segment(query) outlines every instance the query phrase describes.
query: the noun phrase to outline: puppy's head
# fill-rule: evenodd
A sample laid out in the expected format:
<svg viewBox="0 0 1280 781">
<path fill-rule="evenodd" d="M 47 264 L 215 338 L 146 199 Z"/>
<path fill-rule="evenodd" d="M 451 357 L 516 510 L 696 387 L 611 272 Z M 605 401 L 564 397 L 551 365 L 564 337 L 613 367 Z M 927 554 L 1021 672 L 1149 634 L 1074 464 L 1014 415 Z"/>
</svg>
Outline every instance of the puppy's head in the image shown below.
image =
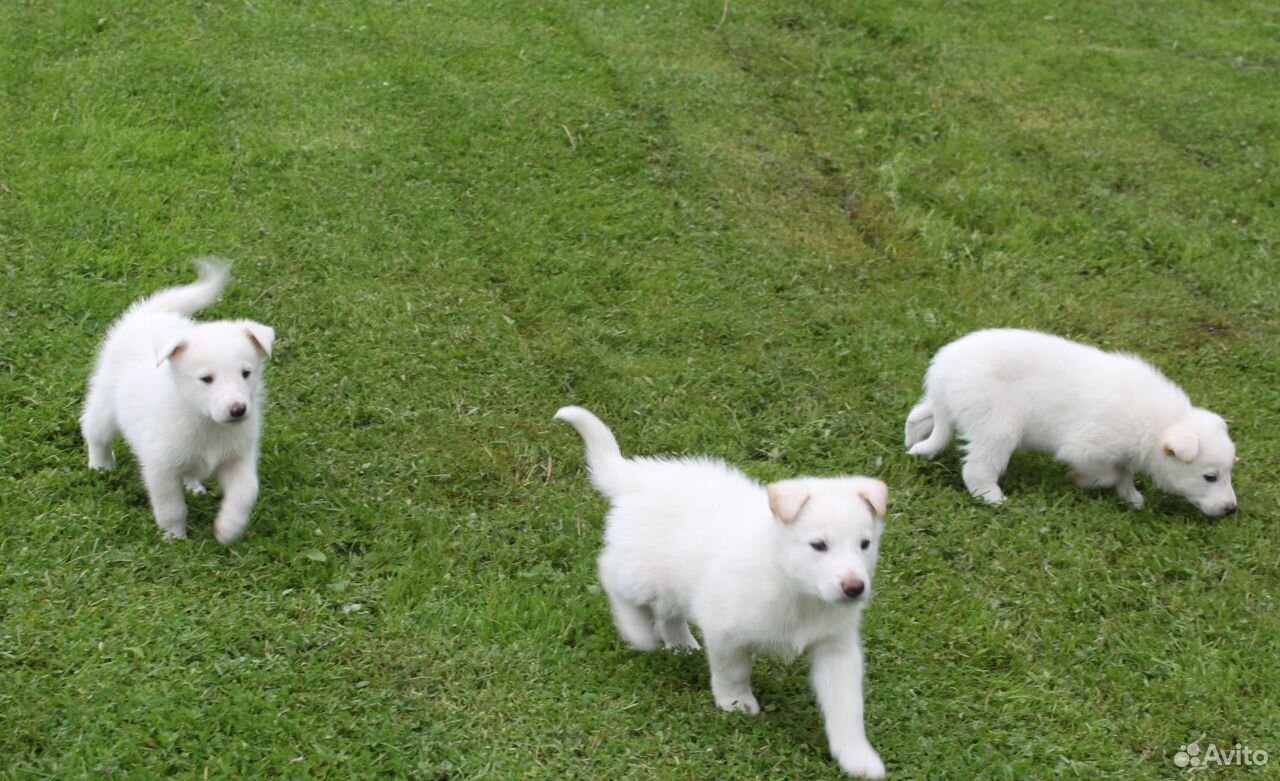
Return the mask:
<svg viewBox="0 0 1280 781">
<path fill-rule="evenodd" d="M 1152 455 L 1150 473 L 1157 484 L 1164 490 L 1187 498 L 1209 517 L 1220 517 L 1234 512 L 1238 506 L 1231 481 L 1231 472 L 1235 459 L 1235 450 L 1224 419 L 1206 410 L 1195 408 L 1186 416 L 1163 433 L 1160 442 L 1160 452 Z"/>
<path fill-rule="evenodd" d="M 216 423 L 236 424 L 253 418 L 262 394 L 261 372 L 265 358 L 270 356 L 275 335 L 273 328 L 251 321 L 241 320 L 205 323 L 194 326 L 179 334 L 158 340 L 155 346 L 158 367 L 167 364 L 181 397 Z"/>
<path fill-rule="evenodd" d="M 837 478 L 802 478 L 770 484 L 767 489 L 772 514 L 782 528 L 779 556 L 784 571 L 806 593 L 832 603 L 846 603 L 869 599 L 885 516 L 889 490 L 882 481 L 864 477 L 841 477 Z"/>
</svg>

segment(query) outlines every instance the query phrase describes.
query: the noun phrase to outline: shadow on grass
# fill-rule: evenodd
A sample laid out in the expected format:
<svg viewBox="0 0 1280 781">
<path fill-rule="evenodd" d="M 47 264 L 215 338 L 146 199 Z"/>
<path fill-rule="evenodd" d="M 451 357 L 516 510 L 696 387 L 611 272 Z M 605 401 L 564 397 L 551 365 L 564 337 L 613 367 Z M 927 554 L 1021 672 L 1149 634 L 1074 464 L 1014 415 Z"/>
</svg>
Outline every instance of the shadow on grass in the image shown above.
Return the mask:
<svg viewBox="0 0 1280 781">
<path fill-rule="evenodd" d="M 1047 454 L 1020 450 L 1014 454 L 1005 473 L 999 481 L 1011 508 L 1029 496 L 1038 495 L 1055 504 L 1062 500 L 1071 502 L 1073 509 L 1089 512 L 1102 512 L 1114 508 L 1152 518 L 1165 518 L 1187 523 L 1218 523 L 1225 519 L 1208 518 L 1184 498 L 1163 492 L 1145 475 L 1139 474 L 1136 479 L 1138 489 L 1146 499 L 1145 508 L 1136 511 L 1109 488 L 1082 489 L 1072 483 L 1068 475 L 1071 467 Z M 954 446 L 935 460 L 918 462 L 917 479 L 930 492 L 951 492 L 967 495 L 962 476 L 963 453 Z M 985 506 L 982 502 L 974 501 L 975 506 Z"/>
</svg>

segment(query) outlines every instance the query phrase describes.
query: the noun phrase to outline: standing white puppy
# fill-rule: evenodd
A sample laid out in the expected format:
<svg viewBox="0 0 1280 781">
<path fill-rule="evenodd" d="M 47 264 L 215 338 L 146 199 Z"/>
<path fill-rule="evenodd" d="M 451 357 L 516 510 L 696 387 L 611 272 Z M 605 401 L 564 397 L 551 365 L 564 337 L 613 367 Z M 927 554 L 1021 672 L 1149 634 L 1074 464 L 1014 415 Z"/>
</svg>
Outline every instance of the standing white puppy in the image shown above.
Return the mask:
<svg viewBox="0 0 1280 781">
<path fill-rule="evenodd" d="M 265 393 L 262 378 L 263 359 L 270 355 L 275 335 L 271 327 L 247 320 L 194 323 L 188 316 L 215 301 L 229 278 L 228 266 L 217 260 L 202 260 L 198 282 L 164 290 L 133 304 L 108 332 L 90 382 L 81 422 L 91 469 L 109 469 L 116 463 L 112 447 L 116 435 L 122 433 L 139 462 L 157 524 L 167 538 L 185 538 L 187 509 L 183 494 L 184 483 L 194 492 L 203 492 L 202 481 L 216 474 L 224 495 L 214 526 L 216 539 L 225 546 L 242 536 L 258 493 L 257 464 Z"/>
<path fill-rule="evenodd" d="M 698 626 L 706 643 L 714 700 L 722 709 L 757 714 L 760 709 L 750 685 L 751 653 L 760 651 L 790 660 L 803 653 L 810 655 L 813 685 L 822 710 L 831 752 L 845 773 L 882 779 L 886 769 L 865 735 L 862 692 L 863 662 L 859 633 L 862 611 L 869 598 L 889 494 L 884 482 L 864 477 L 802 478 L 762 486 L 720 461 L 706 458 L 686 459 L 624 458 L 612 433 L 596 416 L 581 407 L 564 407 L 555 416 L 570 423 L 584 439 L 592 483 L 613 505 L 606 520 L 605 544 L 597 565 L 621 638 L 640 651 L 664 646 L 674 650 L 698 650 L 687 621 Z"/>
<path fill-rule="evenodd" d="M 1140 358 L 1125 353 L 1111 353 L 1051 335 L 1025 330 L 997 329 L 973 332 L 939 349 L 925 375 L 925 395 L 907 417 L 905 443 L 909 453 L 931 458 L 946 448 L 955 429 L 967 440 L 962 479 L 973 495 L 997 504 L 1005 498 L 997 483 L 1015 449 L 1032 449 L 1049 453 L 1072 466 L 1071 479 L 1082 487 L 1114 487 L 1118 495 L 1138 508 L 1145 502 L 1132 481 L 1136 471 L 1148 473 L 1160 488 L 1187 498 L 1208 516 L 1218 517 L 1235 512 L 1237 505 L 1230 478 L 1236 452 L 1223 418 L 1191 404 L 1185 392 Z"/>
</svg>

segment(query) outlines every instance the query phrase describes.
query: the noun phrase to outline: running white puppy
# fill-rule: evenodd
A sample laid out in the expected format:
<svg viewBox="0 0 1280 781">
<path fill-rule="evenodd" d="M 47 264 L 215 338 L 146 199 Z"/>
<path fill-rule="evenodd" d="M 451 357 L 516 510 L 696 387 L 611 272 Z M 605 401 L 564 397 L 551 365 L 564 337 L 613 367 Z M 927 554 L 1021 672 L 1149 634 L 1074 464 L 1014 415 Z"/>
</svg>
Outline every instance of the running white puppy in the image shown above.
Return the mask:
<svg viewBox="0 0 1280 781">
<path fill-rule="evenodd" d="M 699 649 L 687 622 L 698 625 L 707 648 L 714 700 L 723 710 L 755 714 L 761 711 L 750 686 L 751 652 L 769 653 L 790 660 L 805 652 L 811 657 L 812 680 L 824 717 L 831 752 L 845 773 L 882 779 L 886 769 L 865 735 L 862 692 L 863 662 L 859 633 L 862 611 L 869 598 L 889 492 L 883 482 L 865 477 L 801 478 L 763 486 L 720 461 L 706 458 L 684 459 L 624 458 L 612 433 L 596 416 L 581 407 L 564 407 L 554 416 L 571 424 L 583 436 L 592 483 L 613 505 L 606 519 L 605 544 L 597 565 L 621 638 L 640 651 L 664 646 L 675 651 Z"/>
<path fill-rule="evenodd" d="M 228 266 L 217 260 L 202 260 L 198 282 L 164 290 L 133 304 L 108 332 L 90 382 L 81 422 L 91 469 L 110 469 L 116 463 L 112 447 L 116 434 L 122 434 L 138 459 L 157 523 L 167 538 L 185 538 L 187 509 L 183 494 L 184 483 L 194 492 L 203 492 L 202 481 L 216 474 L 224 495 L 214 526 L 216 540 L 227 546 L 242 535 L 258 493 L 257 464 L 265 393 L 262 378 L 263 360 L 270 355 L 275 335 L 271 327 L 247 320 L 194 323 L 187 316 L 215 301 L 229 278 Z"/>
<path fill-rule="evenodd" d="M 967 440 L 962 479 L 973 495 L 997 504 L 1005 498 L 997 482 L 1016 448 L 1048 452 L 1072 467 L 1071 480 L 1083 487 L 1114 487 L 1118 495 L 1139 509 L 1145 501 L 1133 483 L 1134 472 L 1147 472 L 1160 488 L 1187 498 L 1208 516 L 1219 517 L 1235 512 L 1237 505 L 1230 478 L 1236 452 L 1223 418 L 1191 404 L 1185 392 L 1140 358 L 1125 353 L 1111 353 L 1051 335 L 1025 330 L 999 329 L 974 332 L 938 350 L 926 374 L 924 397 L 909 414 L 905 429 L 905 443 L 910 454 L 932 458 L 947 446 L 955 429 Z"/>
</svg>

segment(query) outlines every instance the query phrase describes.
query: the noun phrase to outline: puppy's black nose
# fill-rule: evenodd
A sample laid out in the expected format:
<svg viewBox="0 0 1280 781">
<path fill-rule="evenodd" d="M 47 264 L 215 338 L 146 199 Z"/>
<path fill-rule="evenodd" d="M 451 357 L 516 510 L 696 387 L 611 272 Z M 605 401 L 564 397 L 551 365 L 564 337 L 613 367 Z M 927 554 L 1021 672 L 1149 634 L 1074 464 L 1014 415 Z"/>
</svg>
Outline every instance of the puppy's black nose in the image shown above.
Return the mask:
<svg viewBox="0 0 1280 781">
<path fill-rule="evenodd" d="M 245 404 L 240 402 L 235 402 L 229 409 L 229 413 L 232 418 L 237 419 L 241 418 L 245 415 L 247 408 Z"/>
<path fill-rule="evenodd" d="M 860 579 L 852 577 L 842 581 L 841 586 L 843 592 L 847 597 L 852 598 L 860 596 L 865 590 L 865 583 Z"/>
<path fill-rule="evenodd" d="M 1237 510 L 1237 503 L 1231 503 L 1224 506 L 1223 516 L 1234 514 Z"/>
</svg>

